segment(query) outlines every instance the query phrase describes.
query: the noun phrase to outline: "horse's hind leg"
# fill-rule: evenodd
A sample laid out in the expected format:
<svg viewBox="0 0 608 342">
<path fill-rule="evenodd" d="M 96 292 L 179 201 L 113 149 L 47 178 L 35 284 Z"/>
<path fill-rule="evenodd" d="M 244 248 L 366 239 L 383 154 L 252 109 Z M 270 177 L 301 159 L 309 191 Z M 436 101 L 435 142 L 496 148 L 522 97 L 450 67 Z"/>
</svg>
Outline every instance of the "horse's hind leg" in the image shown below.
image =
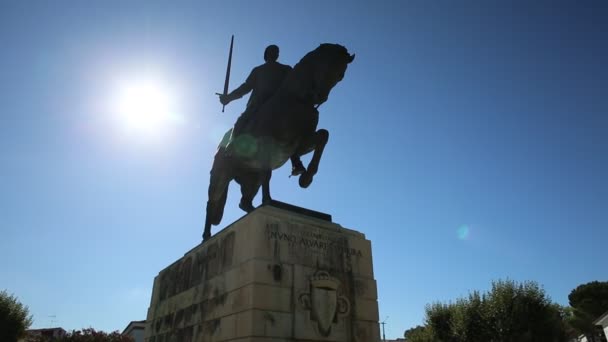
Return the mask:
<svg viewBox="0 0 608 342">
<path fill-rule="evenodd" d="M 253 172 L 245 177 L 240 177 L 241 191 L 242 196 L 238 207 L 248 213 L 249 213 L 255 209 L 252 203 L 254 198 L 257 194 L 261 184 L 263 194 L 262 203 L 266 204 L 270 203 L 271 199 L 270 195 L 269 184 L 272 172 L 271 170 L 265 171 Z"/>
<path fill-rule="evenodd" d="M 299 185 L 303 188 L 307 188 L 312 183 L 314 175 L 317 173 L 320 161 L 325 147 L 328 141 L 329 133 L 326 129 L 320 129 L 308 139 L 307 138 L 299 148 L 297 152 L 298 155 L 303 155 L 314 149 L 314 153 L 310 163 L 309 164 L 306 171 L 299 176 Z"/>
<path fill-rule="evenodd" d="M 270 170 L 264 170 L 266 171 L 261 171 L 262 191 L 262 203 L 265 204 L 269 204 L 273 200 L 272 199 L 270 195 L 270 180 L 272 175 L 272 171 Z"/>
<path fill-rule="evenodd" d="M 262 178 L 262 172 L 250 170 L 249 172 L 243 172 L 239 174 L 236 178 L 237 183 L 239 183 L 241 187 L 241 194 L 242 196 L 238 207 L 246 212 L 249 213 L 255 209 L 252 203 L 254 198 L 257 194 L 261 185 Z"/>
<path fill-rule="evenodd" d="M 254 198 L 258 191 L 258 186 L 249 182 L 243 181 L 241 184 L 241 194 L 242 196 L 239 204 L 239 208 L 248 213 L 252 212 L 255 208 L 252 203 Z"/>
</svg>

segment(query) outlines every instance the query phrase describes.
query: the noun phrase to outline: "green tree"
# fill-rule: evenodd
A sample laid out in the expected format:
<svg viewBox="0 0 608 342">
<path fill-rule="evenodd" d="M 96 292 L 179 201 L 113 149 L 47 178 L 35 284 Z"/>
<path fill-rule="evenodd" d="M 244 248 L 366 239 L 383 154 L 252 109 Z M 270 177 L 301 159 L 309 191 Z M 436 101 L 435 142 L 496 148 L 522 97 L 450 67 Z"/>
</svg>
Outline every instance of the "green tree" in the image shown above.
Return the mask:
<svg viewBox="0 0 608 342">
<path fill-rule="evenodd" d="M 404 334 L 404 338 L 406 342 L 433 342 L 433 338 L 429 328 L 422 326 L 416 326 L 416 327 L 406 330 Z"/>
<path fill-rule="evenodd" d="M 445 304 L 437 302 L 426 306 L 426 324 L 434 340 L 445 341 L 451 341 L 454 334 L 452 330 L 452 323 L 454 314 L 455 314 L 453 305 L 449 304 Z"/>
<path fill-rule="evenodd" d="M 570 320 L 571 326 L 578 332 L 585 335 L 590 342 L 606 341 L 602 331 L 592 324 L 600 316 L 608 310 L 608 282 L 593 281 L 592 282 L 580 285 L 571 291 L 568 297 L 570 305 L 572 308 L 572 316 Z"/>
<path fill-rule="evenodd" d="M 111 333 L 107 333 L 102 331 L 97 331 L 91 327 L 86 329 L 78 330 L 74 330 L 70 332 L 64 337 L 56 341 L 59 342 L 132 342 L 134 341 L 132 337 L 124 335 L 121 335 L 117 330 Z"/>
<path fill-rule="evenodd" d="M 458 341 L 477 342 L 486 342 L 491 340 L 490 331 L 488 324 L 488 314 L 484 304 L 486 299 L 477 291 L 473 291 L 467 298 L 458 299 L 452 306 L 453 311 L 451 328 L 453 335 L 453 339 Z"/>
<path fill-rule="evenodd" d="M 22 304 L 15 296 L 10 294 L 6 290 L 0 291 L 0 341 L 13 342 L 25 336 L 25 331 L 32 325 L 32 317 L 29 313 L 28 307 Z"/>
<path fill-rule="evenodd" d="M 492 288 L 487 297 L 489 321 L 493 328 L 492 334 L 500 341 L 555 341 L 565 339 L 565 331 L 558 306 L 554 305 L 546 295 L 543 289 L 536 282 L 526 282 L 518 284 L 512 280 L 493 282 Z"/>
<path fill-rule="evenodd" d="M 426 311 L 425 328 L 417 330 L 427 333 L 421 337 L 412 333 L 413 338 L 407 340 L 413 342 L 530 342 L 559 342 L 567 340 L 567 329 L 563 319 L 563 310 L 549 299 L 542 288 L 535 282 L 516 283 L 510 280 L 492 282 L 492 289 L 487 293 L 472 292 L 468 297 L 458 299 L 451 304 L 435 303 L 427 306 Z"/>
</svg>

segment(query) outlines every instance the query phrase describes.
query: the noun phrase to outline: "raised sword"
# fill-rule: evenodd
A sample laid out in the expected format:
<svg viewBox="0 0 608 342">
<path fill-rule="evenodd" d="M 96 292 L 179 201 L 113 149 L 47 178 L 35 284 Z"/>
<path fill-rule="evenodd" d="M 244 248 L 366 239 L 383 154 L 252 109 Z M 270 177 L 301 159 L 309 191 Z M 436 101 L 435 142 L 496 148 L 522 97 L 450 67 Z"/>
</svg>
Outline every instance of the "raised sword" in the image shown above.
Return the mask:
<svg viewBox="0 0 608 342">
<path fill-rule="evenodd" d="M 215 94 L 220 96 L 223 95 L 227 95 L 228 93 L 230 75 L 231 67 L 232 56 L 234 39 L 234 35 L 232 35 L 231 40 L 228 61 L 224 85 L 223 94 L 217 93 Z M 225 105 L 223 105 L 222 110 L 223 113 L 224 111 Z"/>
</svg>

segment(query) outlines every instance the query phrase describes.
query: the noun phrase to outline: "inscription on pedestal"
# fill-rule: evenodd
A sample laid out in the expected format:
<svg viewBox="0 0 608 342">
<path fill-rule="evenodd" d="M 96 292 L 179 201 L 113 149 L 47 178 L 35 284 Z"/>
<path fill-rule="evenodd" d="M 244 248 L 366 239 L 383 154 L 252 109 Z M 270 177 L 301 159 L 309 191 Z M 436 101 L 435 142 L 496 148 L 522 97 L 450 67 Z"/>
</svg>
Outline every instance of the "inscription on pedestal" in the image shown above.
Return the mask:
<svg viewBox="0 0 608 342">
<path fill-rule="evenodd" d="M 338 235 L 332 236 L 331 234 L 325 233 L 297 224 L 288 224 L 286 228 L 282 228 L 278 222 L 271 222 L 266 224 L 266 235 L 269 240 L 285 241 L 289 247 L 299 247 L 322 253 L 329 253 L 336 252 L 345 254 L 349 256 L 355 256 L 362 257 L 363 253 L 359 249 L 348 247 L 348 238 Z"/>
</svg>

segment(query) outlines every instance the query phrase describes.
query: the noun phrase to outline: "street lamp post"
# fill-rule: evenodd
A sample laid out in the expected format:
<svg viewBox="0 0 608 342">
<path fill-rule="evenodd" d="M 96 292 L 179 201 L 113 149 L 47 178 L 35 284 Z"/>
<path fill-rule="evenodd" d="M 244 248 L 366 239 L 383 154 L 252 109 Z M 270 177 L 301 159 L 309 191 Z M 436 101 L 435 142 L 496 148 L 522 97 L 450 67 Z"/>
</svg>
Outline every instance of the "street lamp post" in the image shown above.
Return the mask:
<svg viewBox="0 0 608 342">
<path fill-rule="evenodd" d="M 387 316 L 384 321 L 383 321 L 380 323 L 382 326 L 383 342 L 386 342 L 385 331 L 385 325 L 387 320 L 389 316 Z"/>
</svg>

